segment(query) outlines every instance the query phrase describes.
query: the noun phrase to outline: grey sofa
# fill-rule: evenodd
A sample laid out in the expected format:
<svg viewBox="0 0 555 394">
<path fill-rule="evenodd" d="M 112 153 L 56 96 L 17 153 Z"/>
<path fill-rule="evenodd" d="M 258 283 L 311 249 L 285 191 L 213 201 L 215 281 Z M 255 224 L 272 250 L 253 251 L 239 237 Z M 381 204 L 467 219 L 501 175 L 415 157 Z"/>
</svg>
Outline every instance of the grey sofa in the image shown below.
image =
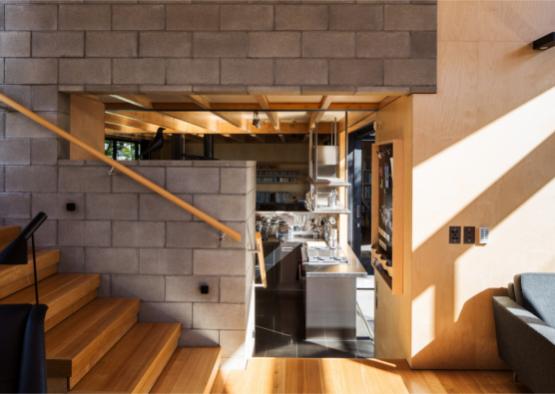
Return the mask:
<svg viewBox="0 0 555 394">
<path fill-rule="evenodd" d="M 515 276 L 514 283 L 509 285 L 509 296 L 499 296 L 493 297 L 493 307 L 499 356 L 514 370 L 519 381 L 535 392 L 550 393 L 555 392 L 555 273 L 526 273 Z"/>
</svg>

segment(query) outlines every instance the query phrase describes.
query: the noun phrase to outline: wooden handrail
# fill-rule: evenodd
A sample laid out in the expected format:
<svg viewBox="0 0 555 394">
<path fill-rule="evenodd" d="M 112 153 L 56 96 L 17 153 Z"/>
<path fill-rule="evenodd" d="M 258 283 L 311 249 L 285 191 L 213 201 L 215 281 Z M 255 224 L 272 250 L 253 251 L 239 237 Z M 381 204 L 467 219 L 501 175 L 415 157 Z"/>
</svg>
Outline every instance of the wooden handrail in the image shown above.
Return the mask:
<svg viewBox="0 0 555 394">
<path fill-rule="evenodd" d="M 262 236 L 260 232 L 256 232 L 255 240 L 256 242 L 256 250 L 260 273 L 262 285 L 263 289 L 267 287 L 267 278 L 265 262 L 265 258 L 263 248 Z"/>
<path fill-rule="evenodd" d="M 188 203 L 136 172 L 114 160 L 109 158 L 86 143 L 75 137 L 66 131 L 3 94 L 0 92 L 0 101 L 62 138 L 77 146 L 101 161 L 110 166 L 147 188 L 158 194 L 162 197 L 190 213 L 192 215 L 201 220 L 235 240 L 240 242 L 241 238 L 240 233 L 222 223 L 216 219 Z"/>
</svg>

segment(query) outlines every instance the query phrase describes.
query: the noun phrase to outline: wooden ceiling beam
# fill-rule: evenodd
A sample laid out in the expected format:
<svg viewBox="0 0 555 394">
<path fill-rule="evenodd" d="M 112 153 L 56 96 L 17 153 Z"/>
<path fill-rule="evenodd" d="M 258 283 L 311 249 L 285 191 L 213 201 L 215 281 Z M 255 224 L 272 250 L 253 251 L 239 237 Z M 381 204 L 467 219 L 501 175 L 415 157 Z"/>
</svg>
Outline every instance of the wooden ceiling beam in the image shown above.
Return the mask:
<svg viewBox="0 0 555 394">
<path fill-rule="evenodd" d="M 211 107 L 208 111 L 224 112 L 227 111 L 265 111 L 258 103 L 211 103 Z M 320 103 L 269 103 L 268 111 L 293 111 L 297 110 L 304 111 L 318 110 L 320 107 Z M 328 110 L 333 111 L 343 111 L 347 110 L 356 111 L 375 111 L 379 109 L 379 104 L 375 103 L 348 103 L 334 102 L 329 106 Z M 197 111 L 206 110 L 194 103 L 174 103 L 169 102 L 165 103 L 152 103 L 152 109 L 162 111 Z M 120 110 L 134 110 L 138 106 L 123 102 L 116 103 L 105 103 L 106 109 L 115 111 Z"/>
<path fill-rule="evenodd" d="M 119 113 L 113 112 L 105 112 L 105 123 L 126 126 L 142 130 L 146 132 L 156 132 L 157 129 L 162 126 L 158 124 L 145 122 L 141 120 L 134 119 L 124 116 Z"/>
<path fill-rule="evenodd" d="M 270 104 L 266 96 L 262 95 L 261 95 L 254 96 L 258 102 L 259 106 L 263 109 L 270 120 L 275 130 L 278 131 L 280 127 L 279 113 L 277 112 L 267 112 L 270 108 Z"/>
<path fill-rule="evenodd" d="M 309 123 L 309 128 L 313 130 L 320 121 L 325 114 L 325 111 L 329 109 L 329 108 L 332 103 L 332 96 L 323 96 L 319 104 L 319 110 L 321 111 L 311 113 Z"/>
<path fill-rule="evenodd" d="M 190 95 L 189 98 L 196 104 L 200 107 L 205 110 L 211 111 L 215 115 L 232 125 L 240 129 L 243 127 L 242 123 L 238 120 L 231 117 L 221 112 L 214 110 L 210 102 L 204 96 L 200 95 Z"/>
<path fill-rule="evenodd" d="M 131 105 L 132 106 L 141 108 L 146 109 L 153 109 L 153 105 L 151 101 L 148 97 L 139 95 L 125 94 L 127 95 L 119 94 L 111 94 L 110 97 Z"/>
<path fill-rule="evenodd" d="M 125 111 L 117 113 L 124 117 L 158 125 L 167 129 L 167 131 L 173 130 L 173 132 L 199 134 L 203 134 L 207 132 L 207 130 L 187 122 L 165 114 L 166 113 L 151 111 Z"/>
</svg>

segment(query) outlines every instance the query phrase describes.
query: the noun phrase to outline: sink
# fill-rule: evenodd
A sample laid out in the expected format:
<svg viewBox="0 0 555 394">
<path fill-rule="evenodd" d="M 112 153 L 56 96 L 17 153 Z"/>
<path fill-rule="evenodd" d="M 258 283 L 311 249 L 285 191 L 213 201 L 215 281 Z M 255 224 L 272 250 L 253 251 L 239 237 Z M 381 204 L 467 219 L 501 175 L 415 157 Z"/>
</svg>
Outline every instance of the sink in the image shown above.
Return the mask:
<svg viewBox="0 0 555 394">
<path fill-rule="evenodd" d="M 315 265 L 327 265 L 346 264 L 348 261 L 341 248 L 336 249 L 332 249 L 322 242 L 307 242 L 303 249 L 303 256 L 304 264 Z"/>
</svg>

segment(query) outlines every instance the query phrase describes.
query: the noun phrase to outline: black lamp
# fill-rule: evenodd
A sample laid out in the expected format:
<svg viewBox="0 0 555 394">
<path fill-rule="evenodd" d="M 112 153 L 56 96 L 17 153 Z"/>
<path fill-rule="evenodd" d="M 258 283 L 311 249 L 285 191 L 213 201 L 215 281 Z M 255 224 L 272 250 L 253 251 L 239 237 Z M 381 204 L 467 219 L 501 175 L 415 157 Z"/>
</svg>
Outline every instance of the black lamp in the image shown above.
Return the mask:
<svg viewBox="0 0 555 394">
<path fill-rule="evenodd" d="M 540 51 L 546 50 L 554 46 L 555 46 L 555 32 L 552 32 L 534 41 L 532 44 L 533 49 L 538 50 L 542 50 Z"/>
<path fill-rule="evenodd" d="M 161 127 L 159 127 L 156 133 L 154 138 L 150 144 L 145 150 L 145 151 L 141 153 L 141 159 L 144 159 L 148 158 L 151 153 L 157 150 L 161 149 L 164 144 L 164 142 L 163 133 L 165 129 Z"/>
<path fill-rule="evenodd" d="M 36 254 L 34 234 L 47 219 L 47 215 L 43 212 L 39 212 L 12 242 L 7 245 L 0 253 L 0 265 L 19 265 L 26 264 L 28 260 L 28 253 L 27 242 L 30 237 L 31 241 L 33 262 L 34 279 L 35 299 L 37 305 L 39 304 L 38 281 L 36 259 Z"/>
</svg>

